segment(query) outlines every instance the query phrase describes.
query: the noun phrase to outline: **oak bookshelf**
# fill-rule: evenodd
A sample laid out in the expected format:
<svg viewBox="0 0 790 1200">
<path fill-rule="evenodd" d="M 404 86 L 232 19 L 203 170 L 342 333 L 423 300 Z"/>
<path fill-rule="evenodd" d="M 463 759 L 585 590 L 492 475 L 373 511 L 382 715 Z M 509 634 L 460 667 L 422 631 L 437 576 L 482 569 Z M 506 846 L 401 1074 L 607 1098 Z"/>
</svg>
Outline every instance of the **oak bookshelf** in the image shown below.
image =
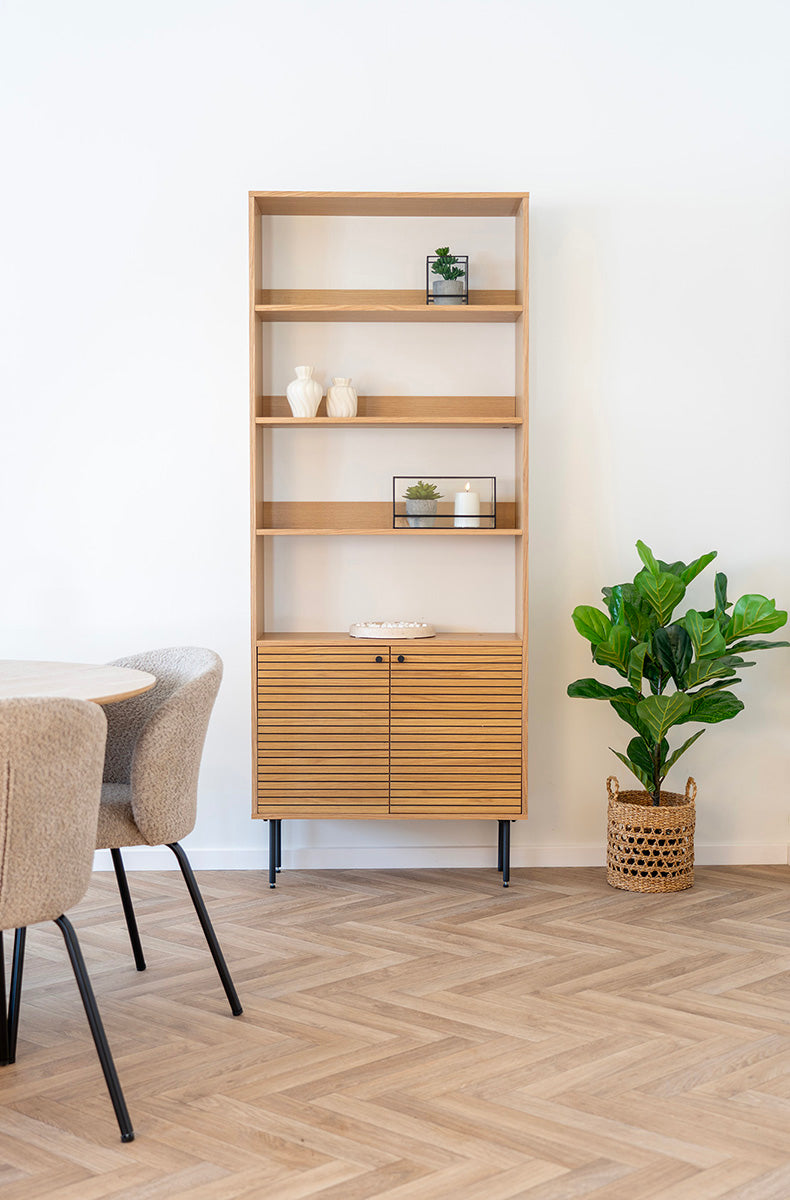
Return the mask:
<svg viewBox="0 0 790 1200">
<path fill-rule="evenodd" d="M 280 858 L 281 821 L 286 818 L 493 819 L 499 823 L 499 866 L 508 882 L 510 821 L 526 817 L 528 342 L 528 194 L 516 193 L 348 193 L 250 192 L 250 255 L 251 515 L 254 795 L 252 815 L 269 821 L 270 883 L 273 887 Z M 412 540 L 461 537 L 473 562 L 475 538 L 513 543 L 515 584 L 512 629 L 499 633 L 444 633 L 419 641 L 351 639 L 346 632 L 278 631 L 266 627 L 271 588 L 266 547 L 281 538 L 388 538 Z M 515 497 L 497 504 L 497 528 L 392 528 L 391 504 L 378 500 L 334 501 L 284 500 L 266 494 L 265 471 L 281 429 L 325 430 L 333 443 L 336 430 L 466 428 L 487 439 L 487 429 L 508 430 L 513 442 Z M 510 324 L 515 327 L 514 395 L 497 396 L 360 396 L 356 418 L 329 418 L 323 403 L 314 419 L 293 419 L 285 396 L 266 394 L 272 380 L 266 349 L 278 324 L 290 322 L 418 323 L 426 325 Z M 470 290 L 468 306 L 426 305 L 424 289 L 264 288 L 264 217 L 312 217 L 479 217 L 510 221 L 513 229 L 513 288 Z"/>
</svg>

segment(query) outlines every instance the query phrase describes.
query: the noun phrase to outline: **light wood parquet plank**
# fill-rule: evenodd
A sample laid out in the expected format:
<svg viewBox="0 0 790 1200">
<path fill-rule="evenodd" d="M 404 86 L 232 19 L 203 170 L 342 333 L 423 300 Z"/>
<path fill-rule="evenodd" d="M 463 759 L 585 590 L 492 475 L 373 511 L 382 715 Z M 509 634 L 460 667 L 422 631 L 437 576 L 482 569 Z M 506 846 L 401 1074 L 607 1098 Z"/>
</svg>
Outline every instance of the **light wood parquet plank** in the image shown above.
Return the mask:
<svg viewBox="0 0 790 1200">
<path fill-rule="evenodd" d="M 251 1200 L 255 1198 L 345 1200 L 575 1200 L 789 1200 L 790 1189 L 790 875 L 782 867 L 698 868 L 695 888 L 672 896 L 636 896 L 609 888 L 600 869 L 515 871 L 507 896 L 493 871 L 311 872 L 284 875 L 271 893 L 263 872 L 204 872 L 199 878 L 244 1004 L 244 1017 L 232 1019 L 178 873 L 129 873 L 149 969 L 135 972 L 112 875 L 97 875 L 74 917 L 139 1137 L 121 1146 L 60 935 L 37 927 L 29 936 L 18 1063 L 0 1071 L 0 1180 L 4 1200 Z"/>
</svg>

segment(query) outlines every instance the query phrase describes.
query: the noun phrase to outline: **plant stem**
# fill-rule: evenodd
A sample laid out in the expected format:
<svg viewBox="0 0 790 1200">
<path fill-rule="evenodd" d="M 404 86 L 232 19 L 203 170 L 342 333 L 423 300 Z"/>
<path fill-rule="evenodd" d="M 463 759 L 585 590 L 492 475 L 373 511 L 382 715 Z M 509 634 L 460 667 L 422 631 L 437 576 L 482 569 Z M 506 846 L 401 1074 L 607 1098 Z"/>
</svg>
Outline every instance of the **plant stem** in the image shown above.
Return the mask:
<svg viewBox="0 0 790 1200">
<path fill-rule="evenodd" d="M 661 746 L 658 742 L 653 752 L 654 775 L 653 806 L 660 806 L 660 791 L 661 787 L 660 770 L 660 766 Z"/>
</svg>

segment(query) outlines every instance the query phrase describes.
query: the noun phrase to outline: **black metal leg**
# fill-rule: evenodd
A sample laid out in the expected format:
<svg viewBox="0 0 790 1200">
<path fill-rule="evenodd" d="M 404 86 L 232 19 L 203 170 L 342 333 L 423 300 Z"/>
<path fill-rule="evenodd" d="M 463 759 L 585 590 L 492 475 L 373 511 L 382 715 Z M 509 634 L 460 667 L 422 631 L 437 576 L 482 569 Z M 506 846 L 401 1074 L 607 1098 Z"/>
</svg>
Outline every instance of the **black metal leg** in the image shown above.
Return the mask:
<svg viewBox="0 0 790 1200">
<path fill-rule="evenodd" d="M 113 1060 L 76 933 L 67 917 L 62 915 L 54 921 L 62 932 L 106 1082 L 120 1130 L 122 1142 L 131 1142 L 135 1137 Z"/>
<path fill-rule="evenodd" d="M 282 864 L 282 854 L 281 819 L 276 819 L 275 823 L 276 827 L 276 871 L 278 874 L 281 870 Z"/>
<path fill-rule="evenodd" d="M 276 885 L 277 851 L 276 845 L 277 839 L 277 824 L 276 820 L 270 818 L 268 822 L 269 826 L 269 863 L 268 867 L 269 875 L 269 887 L 273 889 Z"/>
<path fill-rule="evenodd" d="M 142 971 L 146 969 L 146 963 L 144 957 L 122 857 L 120 849 L 112 848 L 111 854 L 120 896 L 137 970 Z"/>
<path fill-rule="evenodd" d="M 26 928 L 22 927 L 16 930 L 15 935 L 11 979 L 9 993 L 8 1018 L 8 1033 L 9 1063 L 15 1063 L 18 1032 L 22 981 L 26 936 Z"/>
<path fill-rule="evenodd" d="M 243 1010 L 197 883 L 187 856 L 179 842 L 168 844 L 176 857 L 209 947 L 234 1016 L 240 1015 Z"/>
<path fill-rule="evenodd" d="M 503 887 L 509 887 L 510 869 L 510 820 L 505 820 L 503 824 L 502 867 L 502 875 Z"/>
<path fill-rule="evenodd" d="M 503 830 L 504 822 L 501 820 L 498 821 L 498 851 L 497 868 L 498 872 L 502 872 L 503 868 Z"/>
<path fill-rule="evenodd" d="M 0 1012 L 0 1066 L 7 1066 L 10 1061 L 8 1021 L 6 1003 L 5 968 L 3 938 L 3 932 L 0 930 L 0 996 L 2 1012 Z"/>
</svg>

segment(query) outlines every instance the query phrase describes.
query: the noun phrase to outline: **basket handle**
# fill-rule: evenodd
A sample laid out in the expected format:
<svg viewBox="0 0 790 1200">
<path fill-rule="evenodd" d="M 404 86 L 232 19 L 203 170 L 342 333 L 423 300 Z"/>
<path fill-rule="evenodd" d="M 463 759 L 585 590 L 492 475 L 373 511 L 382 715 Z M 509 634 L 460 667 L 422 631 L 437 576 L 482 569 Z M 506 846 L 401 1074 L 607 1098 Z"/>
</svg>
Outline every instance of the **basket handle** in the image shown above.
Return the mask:
<svg viewBox="0 0 790 1200">
<path fill-rule="evenodd" d="M 619 782 L 616 776 L 609 776 L 606 781 L 607 793 L 610 801 L 616 801 L 619 795 Z"/>
<path fill-rule="evenodd" d="M 688 777 L 685 792 L 685 798 L 687 803 L 692 803 L 695 801 L 697 793 L 697 785 L 693 777 Z"/>
</svg>

